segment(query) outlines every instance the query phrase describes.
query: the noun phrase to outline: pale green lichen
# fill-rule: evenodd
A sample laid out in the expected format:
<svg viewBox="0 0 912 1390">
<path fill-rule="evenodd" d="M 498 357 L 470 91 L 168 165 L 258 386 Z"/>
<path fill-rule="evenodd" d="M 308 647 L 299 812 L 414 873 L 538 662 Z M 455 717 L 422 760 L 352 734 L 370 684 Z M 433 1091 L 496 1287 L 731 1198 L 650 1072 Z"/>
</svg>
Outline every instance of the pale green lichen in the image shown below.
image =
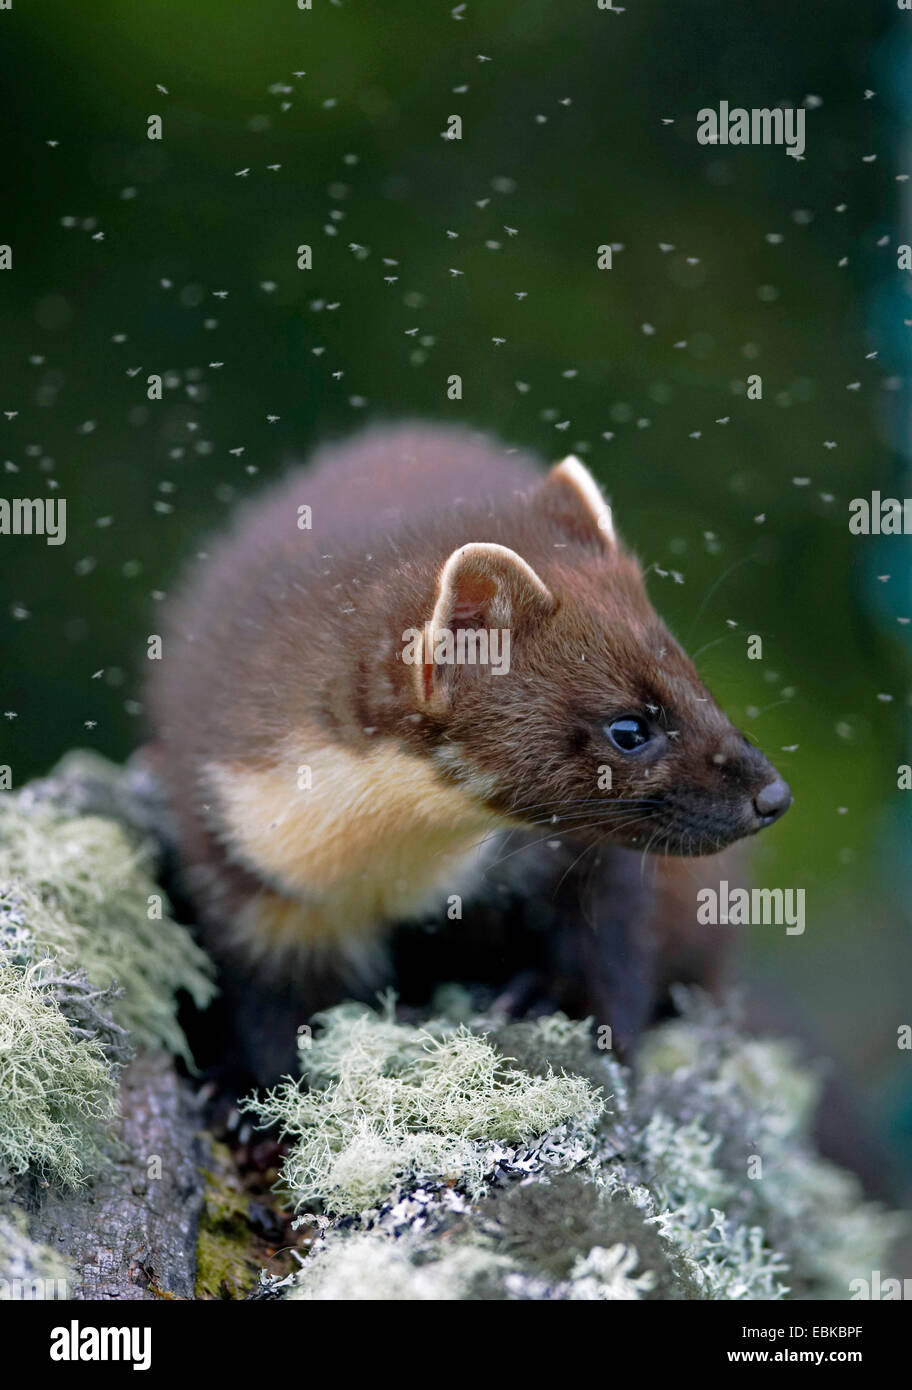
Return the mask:
<svg viewBox="0 0 912 1390">
<path fill-rule="evenodd" d="M 654 1287 L 655 1275 L 650 1272 L 636 1273 L 639 1252 L 620 1244 L 606 1248 L 595 1246 L 575 1263 L 569 1280 L 552 1288 L 508 1258 L 491 1249 L 465 1242 L 435 1259 L 422 1258 L 420 1242 L 405 1239 L 395 1242 L 358 1232 L 334 1246 L 311 1257 L 291 1287 L 287 1297 L 311 1301 L 446 1301 L 559 1298 L 569 1301 L 639 1301 Z"/>
<path fill-rule="evenodd" d="M 612 1247 L 593 1246 L 587 1255 L 576 1260 L 571 1271 L 569 1299 L 576 1301 L 636 1301 L 655 1287 L 656 1275 L 651 1271 L 634 1275 L 639 1259 L 638 1250 L 616 1243 Z"/>
<path fill-rule="evenodd" d="M 246 1108 L 258 1112 L 264 1124 L 278 1123 L 292 1145 L 281 1176 L 298 1209 L 319 1199 L 334 1214 L 356 1213 L 383 1199 L 400 1179 L 439 1175 L 463 1181 L 471 1192 L 480 1192 L 488 1162 L 484 1146 L 492 1140 L 518 1144 L 571 1119 L 591 1127 L 601 1110 L 601 1100 L 584 1079 L 551 1073 L 537 1078 L 516 1069 L 484 1038 L 463 1025 L 417 1028 L 395 1022 L 389 1007 L 382 1015 L 345 1005 L 320 1016 L 324 1032 L 300 1053 L 306 1088 L 290 1079 L 259 1100 L 248 1100 Z"/>
<path fill-rule="evenodd" d="M 851 1277 L 885 1265 L 898 1220 L 863 1198 L 855 1179 L 818 1157 L 808 1132 L 817 1092 L 813 1076 L 783 1044 L 746 1039 L 727 1014 L 682 994 L 682 1018 L 657 1029 L 647 1038 L 637 1075 L 593 1047 L 588 1026 L 557 1016 L 531 1022 L 431 1020 L 422 1028 L 397 1023 L 390 1005 L 376 1014 L 354 1004 L 329 1011 L 302 1063 L 312 1091 L 288 1082 L 258 1108 L 292 1143 L 283 1178 L 299 1206 L 320 1201 L 334 1216 L 291 1286 L 291 1296 L 307 1298 L 712 1299 L 846 1298 Z"/>
<path fill-rule="evenodd" d="M 512 1191 L 467 1208 L 461 1221 L 435 1226 L 433 1207 L 425 1208 L 416 1225 L 397 1238 L 379 1226 L 363 1231 L 348 1229 L 327 1232 L 289 1285 L 288 1297 L 322 1301 L 378 1299 L 415 1300 L 521 1300 L 622 1301 L 699 1295 L 666 1257 L 658 1237 L 633 1214 L 601 1196 L 592 1184 L 585 1188 L 578 1174 L 513 1187 Z M 613 1224 L 640 1241 L 611 1239 Z M 593 1223 L 586 1233 L 586 1217 Z"/>
<path fill-rule="evenodd" d="M 36 967 L 0 966 L 0 1175 L 20 1175 L 32 1168 L 51 1181 L 78 1187 L 99 1163 L 105 1131 L 116 1115 L 116 1079 L 100 1044 L 93 1039 L 76 1037 L 53 999 L 41 987 Z"/>
<path fill-rule="evenodd" d="M 780 1040 L 745 1038 L 737 1029 L 736 1018 L 682 992 L 677 996 L 684 1016 L 653 1031 L 645 1041 L 631 1114 L 646 1142 L 656 1144 L 655 1124 L 662 1125 L 666 1146 L 681 1142 L 689 1117 L 696 1115 L 700 1131 L 714 1145 L 710 1154 L 703 1144 L 703 1163 L 686 1166 L 685 1181 L 690 1207 L 683 1217 L 669 1218 L 668 1230 L 684 1243 L 701 1229 L 706 1273 L 729 1298 L 747 1258 L 758 1271 L 761 1257 L 753 1230 L 760 1228 L 766 1246 L 780 1253 L 783 1270 L 792 1297 L 846 1297 L 850 1280 L 862 1271 L 879 1267 L 904 1225 L 898 1216 L 865 1199 L 858 1179 L 818 1155 L 810 1133 L 821 1087 L 817 1074 L 797 1058 L 794 1046 Z M 709 1220 L 714 1208 L 724 1208 L 735 1259 L 724 1260 Z M 695 1195 L 700 1209 L 699 1221 L 694 1218 Z"/>
<path fill-rule="evenodd" d="M 491 1251 L 466 1244 L 436 1260 L 422 1260 L 418 1243 L 407 1239 L 396 1242 L 361 1233 L 354 1233 L 347 1240 L 313 1255 L 290 1287 L 288 1297 L 294 1300 L 321 1301 L 369 1301 L 381 1298 L 385 1301 L 456 1301 L 482 1297 L 488 1285 L 499 1282 L 515 1270 L 514 1262 Z"/>
<path fill-rule="evenodd" d="M 168 917 L 167 904 L 141 851 L 133 846 L 116 823 L 98 816 L 68 817 L 51 807 L 38 805 L 23 813 L 14 802 L 0 809 L 0 890 L 17 897 L 30 941 L 30 958 L 35 964 L 50 956 L 62 972 L 80 971 L 90 984 L 104 991 L 115 984 L 123 993 L 109 1001 L 111 1017 L 130 1034 L 134 1045 L 163 1046 L 189 1060 L 186 1042 L 177 1022 L 175 993 L 183 988 L 202 1006 L 213 993 L 208 959 L 185 930 Z M 14 950 L 21 952 L 21 937 L 14 942 Z"/>
<path fill-rule="evenodd" d="M 0 1179 L 30 1171 L 61 1185 L 78 1186 L 99 1169 L 109 1149 L 110 1130 L 116 1115 L 119 1069 L 137 1046 L 163 1046 L 190 1061 L 185 1037 L 177 1021 L 177 990 L 186 989 L 201 1006 L 212 996 L 211 966 L 185 929 L 168 917 L 167 902 L 152 877 L 149 854 L 110 818 L 64 811 L 28 790 L 0 802 Z M 71 780 L 63 783 L 78 800 L 79 786 Z"/>
</svg>

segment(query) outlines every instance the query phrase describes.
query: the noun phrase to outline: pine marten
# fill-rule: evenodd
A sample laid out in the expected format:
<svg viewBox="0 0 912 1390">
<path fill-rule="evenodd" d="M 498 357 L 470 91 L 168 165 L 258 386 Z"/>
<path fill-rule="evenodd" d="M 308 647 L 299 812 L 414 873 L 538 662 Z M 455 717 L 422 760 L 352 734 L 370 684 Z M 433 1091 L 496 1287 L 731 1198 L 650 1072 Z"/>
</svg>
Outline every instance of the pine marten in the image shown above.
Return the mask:
<svg viewBox="0 0 912 1390">
<path fill-rule="evenodd" d="M 611 1027 L 616 1045 L 629 1050 L 670 978 L 715 979 L 716 953 L 695 928 L 696 883 L 674 872 L 674 857 L 710 855 L 772 823 L 788 809 L 792 793 L 767 759 L 731 725 L 649 603 L 638 564 L 617 539 L 610 508 L 585 466 L 571 456 L 545 472 L 534 458 L 461 428 L 410 424 L 370 430 L 349 443 L 329 447 L 240 512 L 233 530 L 200 557 L 168 615 L 148 692 L 157 763 L 173 809 L 183 877 L 211 951 L 224 963 L 224 985 L 250 1073 L 261 1083 L 292 1064 L 295 1028 L 317 1009 L 355 993 L 368 998 L 390 977 L 390 960 L 409 987 L 416 987 L 415 962 L 437 956 L 438 981 L 466 979 L 481 964 L 507 1008 L 561 1007 Z"/>
</svg>

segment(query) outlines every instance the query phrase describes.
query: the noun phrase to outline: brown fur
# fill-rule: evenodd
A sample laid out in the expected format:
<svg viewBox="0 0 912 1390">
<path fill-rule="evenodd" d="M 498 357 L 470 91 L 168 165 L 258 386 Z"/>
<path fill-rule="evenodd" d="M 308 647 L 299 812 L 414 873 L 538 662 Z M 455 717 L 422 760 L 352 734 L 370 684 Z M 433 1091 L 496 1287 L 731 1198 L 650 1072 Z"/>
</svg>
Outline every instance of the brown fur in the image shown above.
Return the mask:
<svg viewBox="0 0 912 1390">
<path fill-rule="evenodd" d="M 556 930 L 577 943 L 577 969 L 599 950 L 615 887 L 629 878 L 620 847 L 687 855 L 714 852 L 760 825 L 751 799 L 776 773 L 730 725 L 649 603 L 636 561 L 616 543 L 609 511 L 581 465 L 563 465 L 544 477 L 535 460 L 461 430 L 416 425 L 371 431 L 352 443 L 327 449 L 239 515 L 231 533 L 198 561 L 171 613 L 148 693 L 159 762 L 175 811 L 186 879 L 216 950 L 252 961 L 264 982 L 293 979 L 304 1010 L 314 1002 L 306 984 L 371 936 L 381 940 L 397 922 L 437 913 L 453 894 L 482 902 L 507 836 L 558 837 L 568 858 L 560 885 L 539 888 L 566 903 Z M 648 943 L 675 935 L 661 925 L 663 887 L 616 892 L 629 905 L 612 927 L 649 997 Z M 510 630 L 510 674 L 476 666 L 439 666 L 431 660 L 435 631 L 470 627 Z M 631 758 L 614 748 L 603 731 L 607 719 L 642 711 L 655 726 L 654 745 Z M 625 988 L 620 974 L 587 961 L 595 1005 L 604 1012 Z M 404 662 L 404 633 L 423 632 L 423 661 Z M 598 790 L 597 769 L 611 768 L 611 794 Z M 299 506 L 312 508 L 312 530 L 298 529 Z M 587 991 L 568 985 L 564 995 L 586 1006 Z M 573 952 L 565 949 L 561 979 L 570 980 Z M 300 786 L 300 768 L 310 769 L 311 785 Z"/>
</svg>

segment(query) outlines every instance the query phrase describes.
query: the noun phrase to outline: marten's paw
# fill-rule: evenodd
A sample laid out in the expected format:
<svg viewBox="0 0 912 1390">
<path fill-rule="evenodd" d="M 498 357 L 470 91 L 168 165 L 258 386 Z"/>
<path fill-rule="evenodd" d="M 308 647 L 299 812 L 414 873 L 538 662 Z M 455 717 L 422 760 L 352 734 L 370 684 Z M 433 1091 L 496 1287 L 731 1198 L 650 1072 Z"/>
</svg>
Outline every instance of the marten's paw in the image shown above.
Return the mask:
<svg viewBox="0 0 912 1390">
<path fill-rule="evenodd" d="M 550 980 L 545 972 L 529 969 L 520 972 L 507 983 L 495 999 L 493 1009 L 512 1018 L 533 1018 L 545 1016 L 558 1011 L 559 1005 L 550 990 Z"/>
</svg>

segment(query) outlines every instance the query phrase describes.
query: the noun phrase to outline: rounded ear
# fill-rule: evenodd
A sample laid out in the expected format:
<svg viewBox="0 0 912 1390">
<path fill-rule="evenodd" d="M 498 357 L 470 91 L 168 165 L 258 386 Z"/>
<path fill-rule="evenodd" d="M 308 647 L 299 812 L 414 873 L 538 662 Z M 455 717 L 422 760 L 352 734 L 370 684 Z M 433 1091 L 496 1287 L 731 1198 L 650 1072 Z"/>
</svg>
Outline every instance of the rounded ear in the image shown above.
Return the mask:
<svg viewBox="0 0 912 1390">
<path fill-rule="evenodd" d="M 433 614 L 424 629 L 421 659 L 417 666 L 419 701 L 425 706 L 445 708 L 461 666 L 486 667 L 494 674 L 505 674 L 509 669 L 510 640 L 513 630 L 521 623 L 543 619 L 555 611 L 557 601 L 533 569 L 515 551 L 495 543 L 474 542 L 459 548 L 448 557 L 439 576 Z"/>
<path fill-rule="evenodd" d="M 540 486 L 538 495 L 549 516 L 573 534 L 585 539 L 599 539 L 607 549 L 617 545 L 611 508 L 604 498 L 596 481 L 579 459 L 570 455 L 551 469 Z"/>
</svg>

